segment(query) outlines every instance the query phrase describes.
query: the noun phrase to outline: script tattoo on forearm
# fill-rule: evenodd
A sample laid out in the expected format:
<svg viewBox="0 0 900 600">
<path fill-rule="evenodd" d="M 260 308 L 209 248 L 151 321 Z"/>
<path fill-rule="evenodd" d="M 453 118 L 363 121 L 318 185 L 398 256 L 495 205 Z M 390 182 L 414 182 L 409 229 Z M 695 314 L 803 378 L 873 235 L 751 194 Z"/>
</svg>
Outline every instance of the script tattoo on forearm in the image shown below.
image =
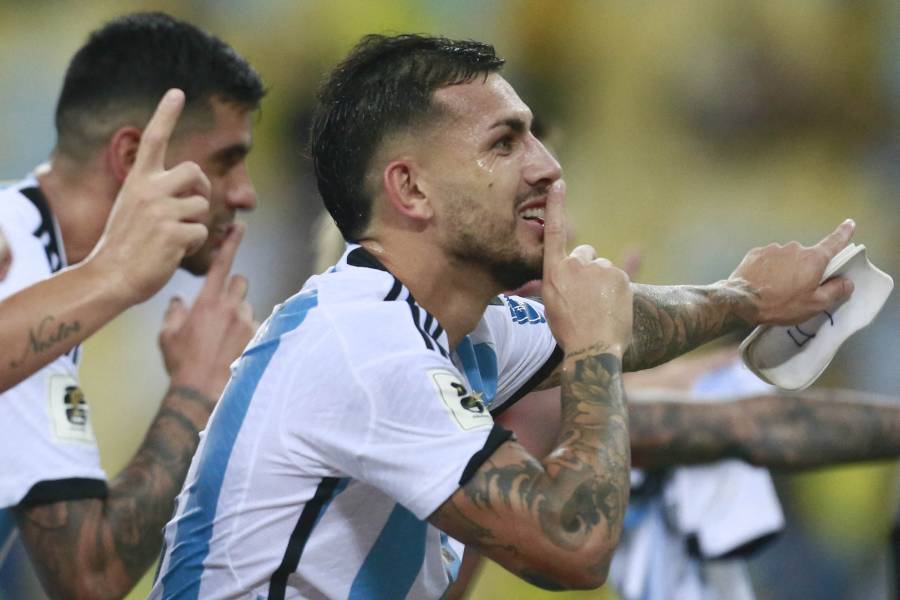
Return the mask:
<svg viewBox="0 0 900 600">
<path fill-rule="evenodd" d="M 755 465 L 784 470 L 805 469 L 850 462 L 900 457 L 900 406 L 877 396 L 844 390 L 784 393 L 754 397 L 732 402 L 702 403 L 663 402 L 647 404 L 632 403 L 630 407 L 631 431 L 635 463 L 646 468 L 663 468 L 681 464 L 694 464 L 735 457 Z"/>
<path fill-rule="evenodd" d="M 628 499 L 630 455 L 627 414 L 621 380 L 621 361 L 611 354 L 595 354 L 593 348 L 576 355 L 570 353 L 572 367 L 564 372 L 562 379 L 562 426 L 557 448 L 541 463 L 529 456 L 517 463 L 498 464 L 494 459 L 489 460 L 463 488 L 468 499 L 479 509 L 491 511 L 501 506 L 516 508 L 518 512 L 532 515 L 546 538 L 559 548 L 570 551 L 577 550 L 601 528 L 613 548 L 618 539 Z M 486 548 L 496 544 L 492 533 L 469 520 L 469 532 L 479 547 Z M 543 587 L 552 589 L 559 586 L 537 574 L 521 570 L 519 575 Z M 595 566 L 598 571 L 606 569 L 607 563 L 602 560 Z"/>
<path fill-rule="evenodd" d="M 720 336 L 746 328 L 747 324 L 738 317 L 736 309 L 740 306 L 747 312 L 752 311 L 749 301 L 756 293 L 746 285 L 742 288 L 729 290 L 722 287 L 682 286 L 655 286 L 632 284 L 633 293 L 633 341 L 623 357 L 624 370 L 631 371 L 648 368 L 668 361 Z"/>
<path fill-rule="evenodd" d="M 47 314 L 37 325 L 30 328 L 23 352 L 18 359 L 10 361 L 9 368 L 17 368 L 22 365 L 29 356 L 52 351 L 72 335 L 80 331 L 81 325 L 79 321 L 65 322 L 66 321 L 55 322 L 55 317 Z"/>
<path fill-rule="evenodd" d="M 17 509 L 18 522 L 27 547 L 47 588 L 67 591 L 66 585 L 85 572 L 97 572 L 94 583 L 98 597 L 124 595 L 141 577 L 157 556 L 162 543 L 161 529 L 171 515 L 175 498 L 181 487 L 198 442 L 200 426 L 195 420 L 215 403 L 192 388 L 174 387 L 169 390 L 161 408 L 136 454 L 120 474 L 111 482 L 107 499 L 74 500 Z"/>
</svg>

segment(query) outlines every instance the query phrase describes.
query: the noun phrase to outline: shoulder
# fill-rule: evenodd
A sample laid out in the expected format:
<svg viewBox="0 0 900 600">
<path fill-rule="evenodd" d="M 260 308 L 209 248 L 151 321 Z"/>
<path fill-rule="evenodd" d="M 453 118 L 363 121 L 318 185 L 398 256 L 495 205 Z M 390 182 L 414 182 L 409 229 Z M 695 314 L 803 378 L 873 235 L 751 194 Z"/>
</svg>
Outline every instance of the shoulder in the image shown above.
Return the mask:
<svg viewBox="0 0 900 600">
<path fill-rule="evenodd" d="M 12 236 L 18 231 L 23 231 L 29 236 L 41 224 L 41 213 L 34 201 L 30 199 L 28 194 L 32 190 L 37 190 L 37 182 L 31 177 L 18 182 L 10 183 L 0 183 L 0 225 L 7 236 Z"/>
</svg>

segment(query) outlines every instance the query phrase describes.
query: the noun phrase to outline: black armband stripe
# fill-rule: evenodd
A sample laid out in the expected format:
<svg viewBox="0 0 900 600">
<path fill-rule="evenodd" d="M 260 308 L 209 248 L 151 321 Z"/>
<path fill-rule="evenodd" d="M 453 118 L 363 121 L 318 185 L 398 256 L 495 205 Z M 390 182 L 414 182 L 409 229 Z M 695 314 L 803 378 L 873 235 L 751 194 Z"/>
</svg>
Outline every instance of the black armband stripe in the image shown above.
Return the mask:
<svg viewBox="0 0 900 600">
<path fill-rule="evenodd" d="M 532 391 L 545 380 L 549 377 L 552 372 L 559 366 L 564 356 L 564 352 L 560 346 L 557 344 L 551 354 L 545 362 L 526 383 L 521 386 L 507 401 L 495 409 L 491 411 L 491 415 L 495 417 L 501 414 L 523 397 Z"/>
<path fill-rule="evenodd" d="M 106 481 L 102 480 L 83 478 L 69 478 L 64 479 L 41 481 L 32 486 L 32 487 L 18 505 L 26 507 L 53 503 L 62 501 L 83 499 L 106 498 L 108 494 L 108 487 Z"/>
<path fill-rule="evenodd" d="M 459 483 L 461 487 L 468 483 L 478 470 L 493 454 L 500 445 L 512 438 L 513 433 L 496 424 L 495 423 L 482 448 L 475 453 L 470 459 L 465 468 L 460 478 Z"/>
</svg>

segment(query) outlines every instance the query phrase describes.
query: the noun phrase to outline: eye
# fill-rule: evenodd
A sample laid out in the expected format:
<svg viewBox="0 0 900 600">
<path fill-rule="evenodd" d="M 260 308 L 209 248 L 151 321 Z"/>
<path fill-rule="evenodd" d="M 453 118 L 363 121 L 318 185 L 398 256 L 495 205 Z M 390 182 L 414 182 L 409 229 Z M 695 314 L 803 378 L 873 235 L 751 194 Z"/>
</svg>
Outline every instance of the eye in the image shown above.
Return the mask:
<svg viewBox="0 0 900 600">
<path fill-rule="evenodd" d="M 500 138 L 494 143 L 493 148 L 502 152 L 508 153 L 513 149 L 514 143 L 514 139 L 512 135 L 508 134 Z"/>
</svg>

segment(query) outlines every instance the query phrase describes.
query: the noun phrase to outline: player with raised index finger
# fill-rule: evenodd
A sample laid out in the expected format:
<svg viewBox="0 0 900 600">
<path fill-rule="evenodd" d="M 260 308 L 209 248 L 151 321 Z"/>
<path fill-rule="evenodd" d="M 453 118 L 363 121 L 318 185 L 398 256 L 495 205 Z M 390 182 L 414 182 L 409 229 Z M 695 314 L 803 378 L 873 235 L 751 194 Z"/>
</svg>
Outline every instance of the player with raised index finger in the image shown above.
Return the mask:
<svg viewBox="0 0 900 600">
<path fill-rule="evenodd" d="M 252 141 L 252 118 L 265 91 L 254 69 L 224 43 L 205 31 L 161 13 L 134 13 L 114 20 L 94 32 L 69 64 L 56 113 L 58 140 L 49 162 L 19 183 L 0 191 L 0 224 L 15 257 L 8 275 L 0 284 L 0 384 L 7 428 L 0 441 L 0 526 L 3 542 L 17 529 L 46 591 L 53 597 L 118 598 L 128 593 L 159 553 L 163 526 L 205 423 L 229 375 L 228 367 L 252 336 L 252 317 L 245 301 L 246 279 L 228 275 L 244 230 L 234 215 L 253 208 L 257 199 L 244 162 Z M 192 308 L 175 301 L 167 313 L 160 342 L 171 384 L 140 448 L 118 476 L 109 482 L 101 467 L 87 402 L 79 387 L 80 343 L 117 314 L 157 293 L 180 265 L 195 274 L 210 274 Z"/>
</svg>

